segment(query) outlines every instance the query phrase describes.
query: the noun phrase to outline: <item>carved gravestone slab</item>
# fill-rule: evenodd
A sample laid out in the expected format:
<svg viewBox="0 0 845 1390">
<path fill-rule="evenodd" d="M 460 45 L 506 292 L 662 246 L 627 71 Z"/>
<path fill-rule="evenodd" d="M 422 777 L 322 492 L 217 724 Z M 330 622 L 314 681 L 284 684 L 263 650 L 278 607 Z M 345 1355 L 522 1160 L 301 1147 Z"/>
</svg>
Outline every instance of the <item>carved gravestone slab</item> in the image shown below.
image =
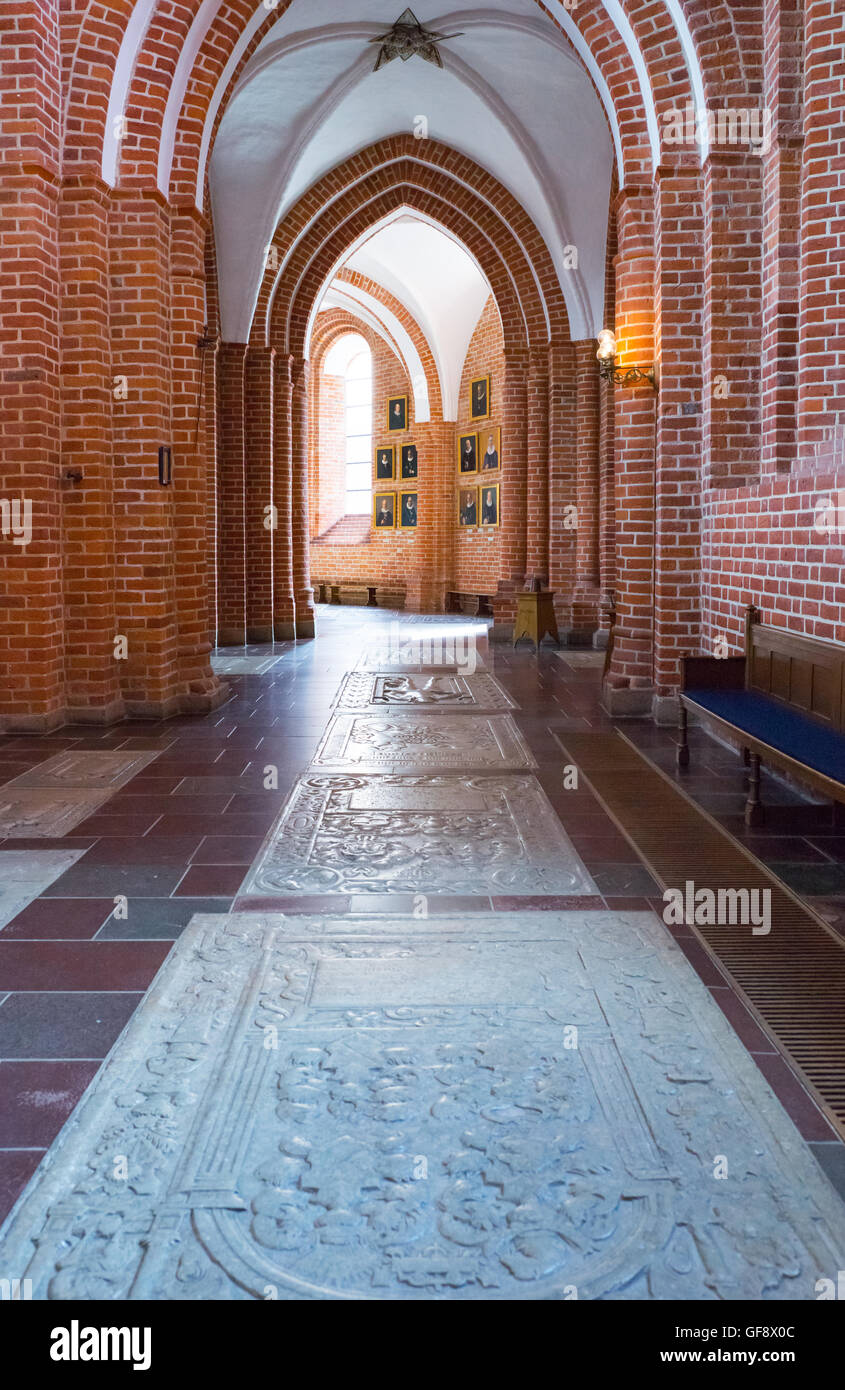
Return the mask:
<svg viewBox="0 0 845 1390">
<path fill-rule="evenodd" d="M 845 1266 L 845 1209 L 706 990 L 656 918 L 648 914 L 545 913 L 450 918 L 195 916 L 109 1059 L 0 1232 L 0 1265 L 10 1278 L 30 1278 L 37 1299 L 684 1299 L 813 1300 L 816 1281 Z M 714 1156 L 725 1158 L 728 1176 L 717 1178 Z"/>
<path fill-rule="evenodd" d="M 423 713 L 348 714 L 338 713 L 332 717 L 313 760 L 315 765 L 340 771 L 415 773 L 433 771 L 482 772 L 525 771 L 536 767 L 536 763 L 512 717 L 477 715 L 473 720 L 442 712 L 437 714 Z"/>
<path fill-rule="evenodd" d="M 336 702 L 339 709 L 376 713 L 421 709 L 428 713 L 464 711 L 473 713 L 512 709 L 517 706 L 497 680 L 485 673 L 466 675 L 455 672 L 374 673 L 355 671 L 345 677 Z"/>
<path fill-rule="evenodd" d="M 42 894 L 46 888 L 71 867 L 85 851 L 78 850 L 0 850 L 0 928 L 6 925 L 31 902 Z"/>
<path fill-rule="evenodd" d="M 4 795 L 9 789 L 86 788 L 113 791 L 123 786 L 158 757 L 160 752 L 69 750 L 52 757 L 14 779 L 3 788 Z"/>
<path fill-rule="evenodd" d="M 535 778 L 528 776 L 335 776 L 312 773 L 299 781 L 266 842 L 242 892 L 259 896 L 322 892 L 357 893 L 523 893 L 594 894 L 599 892 Z"/>
<path fill-rule="evenodd" d="M 57 838 L 65 836 L 110 799 L 111 791 L 107 790 L 24 788 L 9 783 L 0 788 L 0 835 L 11 838 Z"/>
</svg>

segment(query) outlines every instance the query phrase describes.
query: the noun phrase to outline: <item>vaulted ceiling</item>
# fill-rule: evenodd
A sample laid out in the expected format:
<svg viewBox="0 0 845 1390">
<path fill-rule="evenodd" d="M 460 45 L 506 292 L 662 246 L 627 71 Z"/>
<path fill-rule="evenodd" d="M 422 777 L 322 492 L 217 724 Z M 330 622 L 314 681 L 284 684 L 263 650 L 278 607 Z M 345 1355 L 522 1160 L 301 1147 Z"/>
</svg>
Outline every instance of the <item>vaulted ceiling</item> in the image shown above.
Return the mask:
<svg viewBox="0 0 845 1390">
<path fill-rule="evenodd" d="M 209 169 L 219 269 L 223 337 L 246 341 L 262 275 L 266 248 L 279 221 L 315 181 L 361 149 L 389 135 L 419 131 L 460 151 L 492 174 L 526 209 L 545 241 L 561 281 L 573 338 L 589 336 L 601 326 L 607 217 L 614 150 L 608 120 L 596 90 L 552 11 L 565 23 L 566 7 L 552 2 L 547 13 L 532 0 L 493 0 L 444 14 L 433 0 L 415 0 L 414 11 L 421 23 L 453 37 L 440 44 L 443 69 L 416 57 L 373 70 L 377 48 L 369 42 L 390 27 L 402 6 L 379 0 L 358 0 L 353 9 L 334 0 L 294 0 L 261 41 L 244 70 L 220 123 Z M 414 313 L 426 333 L 441 374 L 445 405 L 454 378 L 456 355 L 482 291 L 478 272 L 450 239 L 407 219 L 356 250 L 356 266 L 384 284 Z M 450 303 L 443 292 L 448 284 L 455 293 Z"/>
</svg>

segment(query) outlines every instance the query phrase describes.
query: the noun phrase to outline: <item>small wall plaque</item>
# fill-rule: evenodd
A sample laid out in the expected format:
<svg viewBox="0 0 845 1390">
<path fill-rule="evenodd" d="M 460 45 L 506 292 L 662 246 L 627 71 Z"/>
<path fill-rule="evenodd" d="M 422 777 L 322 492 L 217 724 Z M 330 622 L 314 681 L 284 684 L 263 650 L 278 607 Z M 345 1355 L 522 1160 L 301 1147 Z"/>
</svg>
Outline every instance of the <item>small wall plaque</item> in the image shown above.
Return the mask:
<svg viewBox="0 0 845 1390">
<path fill-rule="evenodd" d="M 169 446 L 159 446 L 158 457 L 159 481 L 161 486 L 169 486 L 172 481 L 172 448 Z"/>
</svg>

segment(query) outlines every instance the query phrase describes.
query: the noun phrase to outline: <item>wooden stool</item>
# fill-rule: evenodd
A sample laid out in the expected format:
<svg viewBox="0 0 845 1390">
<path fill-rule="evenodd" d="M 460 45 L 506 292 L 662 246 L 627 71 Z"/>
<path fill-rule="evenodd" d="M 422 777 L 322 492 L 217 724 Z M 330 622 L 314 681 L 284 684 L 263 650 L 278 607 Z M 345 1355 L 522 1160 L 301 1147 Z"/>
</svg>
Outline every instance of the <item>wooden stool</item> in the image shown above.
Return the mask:
<svg viewBox="0 0 845 1390">
<path fill-rule="evenodd" d="M 560 641 L 553 604 L 554 591 L 520 592 L 518 596 L 518 607 L 514 630 L 513 647 L 517 645 L 518 641 L 527 638 L 532 641 L 537 650 L 545 635 L 550 635 L 560 649 Z"/>
</svg>

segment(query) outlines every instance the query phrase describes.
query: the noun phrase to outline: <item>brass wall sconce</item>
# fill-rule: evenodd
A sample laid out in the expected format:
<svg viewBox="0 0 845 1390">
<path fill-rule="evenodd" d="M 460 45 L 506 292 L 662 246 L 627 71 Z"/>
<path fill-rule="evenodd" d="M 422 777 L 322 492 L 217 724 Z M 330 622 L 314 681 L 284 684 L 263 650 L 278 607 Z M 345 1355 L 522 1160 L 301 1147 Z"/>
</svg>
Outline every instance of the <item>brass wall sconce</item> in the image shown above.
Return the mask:
<svg viewBox="0 0 845 1390">
<path fill-rule="evenodd" d="M 652 365 L 645 367 L 632 366 L 628 367 L 617 367 L 615 363 L 617 346 L 615 333 L 609 329 L 602 329 L 598 336 L 598 350 L 596 355 L 598 360 L 600 377 L 623 387 L 635 385 L 642 381 L 648 381 L 653 389 L 657 390 L 657 379 L 656 368 Z"/>
</svg>

